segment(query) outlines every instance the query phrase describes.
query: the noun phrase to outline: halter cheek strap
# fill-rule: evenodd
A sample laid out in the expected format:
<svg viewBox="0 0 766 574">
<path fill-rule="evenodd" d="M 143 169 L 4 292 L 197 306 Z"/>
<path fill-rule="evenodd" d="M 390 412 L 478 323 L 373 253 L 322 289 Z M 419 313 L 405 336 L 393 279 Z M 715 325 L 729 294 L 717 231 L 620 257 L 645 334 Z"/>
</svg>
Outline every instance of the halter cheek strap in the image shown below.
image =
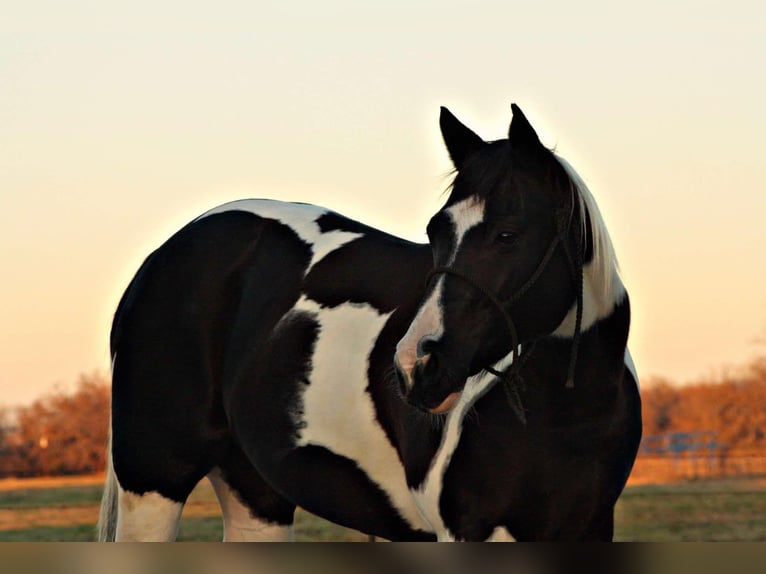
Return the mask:
<svg viewBox="0 0 766 574">
<path fill-rule="evenodd" d="M 567 379 L 565 384 L 566 388 L 574 388 L 574 373 L 578 352 L 582 317 L 583 295 L 583 278 L 581 250 L 577 250 L 578 257 L 573 257 L 566 242 L 560 239 L 566 230 L 554 237 L 536 269 L 504 305 L 494 293 L 467 275 L 451 267 L 443 266 L 433 268 L 426 278 L 426 285 L 429 285 L 434 276 L 444 274 L 451 275 L 460 278 L 485 296 L 499 312 L 505 323 L 510 337 L 514 354 L 519 356 L 519 339 L 515 324 L 507 308 L 521 299 L 540 277 L 553 256 L 557 247 L 561 244 L 577 287 L 577 302 L 576 321 Z M 515 382 L 520 379 L 519 372 L 531 352 L 531 348 L 522 359 L 518 356 L 514 356 L 514 361 L 504 374 L 490 367 L 484 369 L 507 383 L 504 389 L 509 403 L 525 425 L 526 423 L 525 412 Z"/>
<path fill-rule="evenodd" d="M 484 295 L 494 306 L 499 312 L 505 323 L 512 342 L 512 349 L 518 350 L 519 344 L 518 333 L 512 318 L 506 308 L 521 299 L 542 274 L 553 255 L 560 240 L 558 234 L 552 241 L 534 272 L 527 280 L 510 298 L 506 304 L 502 303 L 494 293 L 467 275 L 451 267 L 443 266 L 434 268 L 427 277 L 426 284 L 427 286 L 435 275 L 446 274 L 458 277 Z M 486 370 L 493 372 L 491 368 Z"/>
</svg>

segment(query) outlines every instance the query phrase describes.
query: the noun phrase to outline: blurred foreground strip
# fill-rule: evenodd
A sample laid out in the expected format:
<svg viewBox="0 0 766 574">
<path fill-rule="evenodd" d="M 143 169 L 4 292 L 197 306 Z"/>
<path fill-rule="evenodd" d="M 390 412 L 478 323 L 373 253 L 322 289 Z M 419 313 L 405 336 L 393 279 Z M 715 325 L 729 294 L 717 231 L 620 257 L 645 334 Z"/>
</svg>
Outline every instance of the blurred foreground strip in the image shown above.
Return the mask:
<svg viewBox="0 0 766 574">
<path fill-rule="evenodd" d="M 18 574 L 288 574 L 308 573 L 313 574 L 454 574 L 475 573 L 552 574 L 586 571 L 590 574 L 674 574 L 689 572 L 704 574 L 761 573 L 766 563 L 766 545 L 753 543 L 591 544 L 576 545 L 536 544 L 494 545 L 490 544 L 435 544 L 423 543 L 363 545 L 355 544 L 224 544 L 212 543 L 153 544 L 32 543 L 0 544 L 0 572 Z"/>
</svg>

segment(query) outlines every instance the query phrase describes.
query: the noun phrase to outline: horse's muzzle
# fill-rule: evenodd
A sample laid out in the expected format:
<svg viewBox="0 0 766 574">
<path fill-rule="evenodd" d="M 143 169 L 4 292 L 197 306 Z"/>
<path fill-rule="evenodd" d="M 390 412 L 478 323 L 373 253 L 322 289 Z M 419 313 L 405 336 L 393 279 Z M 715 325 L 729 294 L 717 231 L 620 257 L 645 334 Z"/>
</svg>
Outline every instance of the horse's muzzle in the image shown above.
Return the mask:
<svg viewBox="0 0 766 574">
<path fill-rule="evenodd" d="M 398 354 L 394 360 L 395 369 L 399 385 L 399 389 L 403 397 L 407 397 L 414 386 L 418 383 L 422 383 L 424 376 L 426 366 L 430 360 L 430 355 L 426 355 L 417 359 L 414 363 L 408 365 L 401 362 Z"/>
<path fill-rule="evenodd" d="M 411 405 L 421 410 L 437 414 L 446 413 L 454 407 L 460 395 L 460 391 L 445 392 L 439 382 L 439 360 L 437 354 L 427 354 L 420 358 L 409 368 L 403 367 L 397 359 L 395 363 L 400 392 L 405 400 Z"/>
</svg>

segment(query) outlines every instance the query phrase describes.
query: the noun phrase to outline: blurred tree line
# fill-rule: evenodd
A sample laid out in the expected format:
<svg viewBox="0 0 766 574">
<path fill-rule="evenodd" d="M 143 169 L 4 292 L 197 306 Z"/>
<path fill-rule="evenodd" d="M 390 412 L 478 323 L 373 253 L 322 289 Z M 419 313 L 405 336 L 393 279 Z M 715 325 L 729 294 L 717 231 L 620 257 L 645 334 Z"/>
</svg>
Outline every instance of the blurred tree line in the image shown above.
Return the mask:
<svg viewBox="0 0 766 574">
<path fill-rule="evenodd" d="M 0 476 L 5 477 L 49 476 L 94 473 L 104 469 L 108 428 L 110 417 L 110 385 L 107 376 L 97 373 L 81 376 L 73 393 L 55 391 L 26 406 L 0 411 Z"/>
<path fill-rule="evenodd" d="M 26 406 L 0 411 L 0 477 L 81 474 L 101 471 L 105 468 L 106 445 L 110 414 L 110 385 L 108 377 L 99 373 L 81 376 L 73 392 L 55 391 Z M 766 449 L 766 356 L 747 365 L 716 377 L 680 386 L 664 378 L 651 378 L 641 382 L 644 436 L 687 431 L 715 431 L 719 441 L 727 451 Z"/>
<path fill-rule="evenodd" d="M 644 429 L 644 436 L 674 432 L 715 431 L 718 441 L 728 451 L 757 450 L 766 448 L 766 357 L 761 357 L 744 366 L 720 375 L 681 386 L 676 385 L 666 379 L 656 378 L 642 382 L 641 392 Z"/>
</svg>

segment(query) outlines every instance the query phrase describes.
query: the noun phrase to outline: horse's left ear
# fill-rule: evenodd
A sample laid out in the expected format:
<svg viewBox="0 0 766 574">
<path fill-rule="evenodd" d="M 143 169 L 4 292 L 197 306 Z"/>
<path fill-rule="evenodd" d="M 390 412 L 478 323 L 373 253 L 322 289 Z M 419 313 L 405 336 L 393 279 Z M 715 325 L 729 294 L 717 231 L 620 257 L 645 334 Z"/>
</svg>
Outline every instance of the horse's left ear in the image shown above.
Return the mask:
<svg viewBox="0 0 766 574">
<path fill-rule="evenodd" d="M 515 103 L 511 105 L 513 115 L 509 130 L 509 140 L 514 147 L 522 147 L 533 148 L 542 146 L 535 131 L 519 107 Z"/>
<path fill-rule="evenodd" d="M 440 126 L 443 138 L 449 154 L 456 169 L 460 170 L 469 156 L 478 151 L 487 144 L 475 133 L 463 124 L 445 107 L 441 107 L 440 116 Z"/>
</svg>

